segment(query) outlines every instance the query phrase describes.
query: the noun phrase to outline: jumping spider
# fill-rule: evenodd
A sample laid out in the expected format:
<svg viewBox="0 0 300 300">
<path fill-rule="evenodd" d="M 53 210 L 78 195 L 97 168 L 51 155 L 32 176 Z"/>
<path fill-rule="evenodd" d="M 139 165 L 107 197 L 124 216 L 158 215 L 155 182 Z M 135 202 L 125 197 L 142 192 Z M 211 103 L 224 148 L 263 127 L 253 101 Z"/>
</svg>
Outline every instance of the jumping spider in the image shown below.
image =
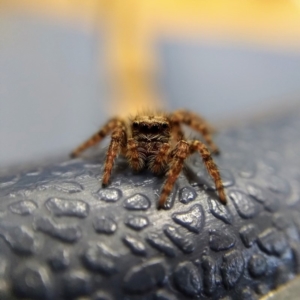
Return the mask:
<svg viewBox="0 0 300 300">
<path fill-rule="evenodd" d="M 169 114 L 140 114 L 126 120 L 117 117 L 111 119 L 95 134 L 71 153 L 71 157 L 76 157 L 83 151 L 99 142 L 111 132 L 111 141 L 106 156 L 102 186 L 108 185 L 116 155 L 122 154 L 126 157 L 132 169 L 139 171 L 146 168 L 156 174 L 166 174 L 166 180 L 163 186 L 158 205 L 160 207 L 164 207 L 166 201 L 184 164 L 185 159 L 193 153 L 198 151 L 202 157 L 204 163 L 208 172 L 214 181 L 221 202 L 226 205 L 226 198 L 222 181 L 218 169 L 211 156 L 210 152 L 203 142 L 196 140 L 185 140 L 183 132 L 180 125 L 184 124 L 201 133 L 210 150 L 214 153 L 220 152 L 212 140 L 211 135 L 213 129 L 202 118 L 195 114 L 185 110 L 179 110 Z"/>
</svg>

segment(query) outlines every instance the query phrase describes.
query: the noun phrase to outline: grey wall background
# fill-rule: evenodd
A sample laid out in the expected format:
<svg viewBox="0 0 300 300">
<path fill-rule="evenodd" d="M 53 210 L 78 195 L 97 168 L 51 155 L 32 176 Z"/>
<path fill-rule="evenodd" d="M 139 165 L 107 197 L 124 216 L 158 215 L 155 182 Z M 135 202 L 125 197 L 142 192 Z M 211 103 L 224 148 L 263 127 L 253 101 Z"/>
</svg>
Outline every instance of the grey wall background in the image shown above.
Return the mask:
<svg viewBox="0 0 300 300">
<path fill-rule="evenodd" d="M 50 23 L 41 19 L 35 19 L 18 15 L 5 15 L 0 13 L 0 166 L 4 167 L 69 153 L 71 149 L 94 132 L 108 115 L 104 108 L 107 98 L 104 69 L 99 71 L 99 55 L 104 58 L 99 35 L 89 35 Z M 237 119 L 248 119 L 262 112 L 291 105 L 300 100 L 300 53 L 281 53 L 276 50 L 251 49 L 240 45 L 210 45 L 202 41 L 187 43 L 163 40 L 157 42 L 162 70 L 160 86 L 170 108 L 186 108 L 201 112 L 210 122 L 231 121 Z"/>
</svg>

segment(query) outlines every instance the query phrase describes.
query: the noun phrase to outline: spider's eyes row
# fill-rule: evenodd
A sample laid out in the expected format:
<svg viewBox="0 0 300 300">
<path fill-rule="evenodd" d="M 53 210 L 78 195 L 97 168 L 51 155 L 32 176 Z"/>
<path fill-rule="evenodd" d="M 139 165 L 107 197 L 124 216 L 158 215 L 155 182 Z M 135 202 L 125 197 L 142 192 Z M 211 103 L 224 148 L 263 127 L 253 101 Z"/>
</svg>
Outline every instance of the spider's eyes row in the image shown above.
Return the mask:
<svg viewBox="0 0 300 300">
<path fill-rule="evenodd" d="M 154 130 L 158 130 L 162 127 L 164 129 L 168 128 L 169 127 L 167 123 L 162 123 L 161 126 L 157 124 L 150 125 L 150 126 L 144 123 L 139 124 L 138 122 L 134 121 L 132 125 L 134 129 L 136 129 L 140 128 L 142 130 L 147 130 L 149 129 Z"/>
</svg>

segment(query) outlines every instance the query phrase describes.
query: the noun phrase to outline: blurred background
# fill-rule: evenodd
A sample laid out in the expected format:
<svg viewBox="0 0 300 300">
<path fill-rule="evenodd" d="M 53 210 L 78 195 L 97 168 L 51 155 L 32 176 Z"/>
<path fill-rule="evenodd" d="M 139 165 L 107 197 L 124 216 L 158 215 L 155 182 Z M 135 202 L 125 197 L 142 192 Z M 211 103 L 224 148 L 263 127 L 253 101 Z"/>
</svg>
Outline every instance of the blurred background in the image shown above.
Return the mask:
<svg viewBox="0 0 300 300">
<path fill-rule="evenodd" d="M 110 116 L 128 114 L 144 108 L 163 108 L 170 110 L 185 108 L 201 114 L 212 123 L 221 126 L 225 124 L 236 124 L 300 105 L 300 0 L 209 1 L 195 0 L 170 1 L 110 0 L 103 1 L 85 0 L 0 0 L 0 164 L 1 168 L 68 154 L 71 150 L 97 130 Z"/>
</svg>

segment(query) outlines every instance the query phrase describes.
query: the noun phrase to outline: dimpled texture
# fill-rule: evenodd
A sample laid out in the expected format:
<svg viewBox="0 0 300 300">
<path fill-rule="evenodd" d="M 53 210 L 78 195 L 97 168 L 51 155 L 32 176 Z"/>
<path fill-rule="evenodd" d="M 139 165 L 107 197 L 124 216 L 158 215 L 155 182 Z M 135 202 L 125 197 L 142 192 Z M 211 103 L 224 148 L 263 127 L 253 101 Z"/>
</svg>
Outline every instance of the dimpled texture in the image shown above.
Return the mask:
<svg viewBox="0 0 300 300">
<path fill-rule="evenodd" d="M 181 173 L 171 194 L 167 209 L 157 210 L 157 203 L 164 177 L 157 177 L 147 172 L 133 173 L 123 159 L 119 158 L 113 171 L 110 186 L 102 189 L 103 152 L 88 158 L 80 158 L 20 172 L 11 172 L 0 175 L 0 299 L 64 300 L 69 299 L 129 299 L 255 299 L 290 280 L 300 272 L 300 169 L 299 112 L 294 112 L 234 128 L 224 129 L 214 138 L 222 152 L 215 160 L 221 171 L 225 184 L 228 203 L 225 207 L 218 200 L 213 183 L 207 174 L 199 155 L 192 156 L 185 171 Z"/>
</svg>

